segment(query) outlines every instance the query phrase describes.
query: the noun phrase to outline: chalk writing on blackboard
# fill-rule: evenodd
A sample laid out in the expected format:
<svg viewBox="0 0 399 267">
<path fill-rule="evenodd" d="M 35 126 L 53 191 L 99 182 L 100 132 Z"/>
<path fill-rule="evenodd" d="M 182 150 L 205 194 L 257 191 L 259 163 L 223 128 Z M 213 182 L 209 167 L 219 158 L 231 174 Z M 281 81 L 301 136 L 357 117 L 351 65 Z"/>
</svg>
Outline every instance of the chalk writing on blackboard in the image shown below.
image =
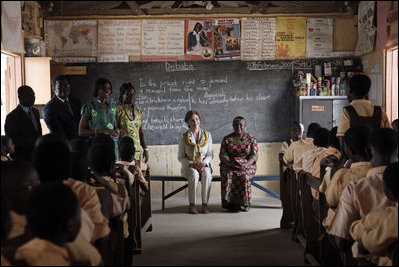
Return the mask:
<svg viewBox="0 0 399 267">
<path fill-rule="evenodd" d="M 181 63 L 173 62 L 175 63 L 165 62 L 165 71 L 168 72 L 185 71 L 194 71 L 195 69 L 193 65 L 191 64 L 186 64 L 186 62 Z"/>
</svg>

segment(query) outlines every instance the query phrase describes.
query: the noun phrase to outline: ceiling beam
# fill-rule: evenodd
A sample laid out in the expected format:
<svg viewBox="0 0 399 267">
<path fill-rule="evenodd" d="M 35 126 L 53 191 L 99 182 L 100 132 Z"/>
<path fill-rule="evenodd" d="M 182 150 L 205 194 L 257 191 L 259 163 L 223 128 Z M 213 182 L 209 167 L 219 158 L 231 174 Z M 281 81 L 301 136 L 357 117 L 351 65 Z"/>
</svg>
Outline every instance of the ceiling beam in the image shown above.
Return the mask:
<svg viewBox="0 0 399 267">
<path fill-rule="evenodd" d="M 130 8 L 132 10 L 138 15 L 145 15 L 145 13 L 135 1 L 125 1 L 125 2 Z"/>
<path fill-rule="evenodd" d="M 226 13 L 248 14 L 251 12 L 249 8 L 223 8 L 225 7 L 220 8 L 216 8 L 216 7 L 210 10 L 208 10 L 204 7 L 202 8 L 189 8 L 167 9 L 148 9 L 147 12 L 150 15 L 172 14 L 205 14 Z"/>
<path fill-rule="evenodd" d="M 232 7 L 226 7 L 216 8 L 216 7 L 208 11 L 206 8 L 184 8 L 172 9 L 174 8 L 166 9 L 147 9 L 146 11 L 148 15 L 176 14 L 216 14 L 220 13 L 253 14 L 253 8 L 247 7 L 240 7 L 236 8 Z M 262 14 L 286 14 L 293 13 L 291 14 L 302 13 L 333 13 L 334 9 L 331 7 L 267 7 Z"/>
<path fill-rule="evenodd" d="M 263 13 L 263 14 L 267 13 L 268 8 L 271 2 L 272 1 L 263 1 L 256 7 L 252 7 L 252 13 Z"/>
<path fill-rule="evenodd" d="M 122 15 L 137 15 L 137 14 L 134 10 L 130 9 L 111 9 L 107 10 L 64 10 L 62 16 L 76 16 L 95 15 L 117 15 L 115 16 Z M 144 14 L 146 13 L 143 10 Z"/>
</svg>

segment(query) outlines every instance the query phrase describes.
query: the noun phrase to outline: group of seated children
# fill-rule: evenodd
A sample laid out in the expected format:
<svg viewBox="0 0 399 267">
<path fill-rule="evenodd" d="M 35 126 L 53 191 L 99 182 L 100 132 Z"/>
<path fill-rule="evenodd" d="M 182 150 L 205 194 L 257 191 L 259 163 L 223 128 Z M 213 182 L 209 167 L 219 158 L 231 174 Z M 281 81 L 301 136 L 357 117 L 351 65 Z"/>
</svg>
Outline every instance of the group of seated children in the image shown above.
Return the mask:
<svg viewBox="0 0 399 267">
<path fill-rule="evenodd" d="M 53 134 L 49 134 L 39 138 L 36 143 L 31 164 L 23 161 L 13 161 L 9 156 L 13 151 L 12 139 L 2 136 L 1 142 L 2 160 L 1 165 L 2 215 L 2 248 L 1 259 L 2 265 L 87 265 L 94 266 L 113 263 L 109 253 L 111 245 L 110 237 L 113 227 L 112 220 L 119 219 L 123 221 L 123 242 L 131 235 L 127 215 L 133 198 L 132 185 L 136 180 L 140 186 L 142 195 L 148 191 L 148 184 L 142 173 L 140 163 L 134 160 L 135 150 L 133 140 L 129 137 L 124 137 L 120 144 L 120 162 L 115 162 L 114 141 L 107 135 L 97 135 L 90 144 L 83 140 L 73 140 L 69 142 Z M 125 253 L 124 263 L 131 265 L 131 253 Z"/>
<path fill-rule="evenodd" d="M 298 172 L 304 171 L 321 180 L 319 191 L 312 189 L 313 202 L 318 199 L 320 193 L 324 193 L 329 209 L 325 218 L 320 218 L 327 234 L 329 240 L 333 240 L 334 247 L 340 252 L 351 252 L 359 265 L 387 265 L 392 264 L 391 257 L 387 257 L 398 240 L 398 205 L 397 199 L 398 155 L 398 119 L 392 121 L 392 129 L 386 114 L 379 106 L 375 106 L 367 98 L 371 85 L 370 77 L 362 74 L 356 74 L 349 82 L 348 100 L 350 104 L 341 111 L 338 126 L 329 131 L 312 122 L 308 127 L 306 139 L 302 139 L 303 127 L 299 122 L 293 122 L 291 129 L 291 141 L 283 143 L 279 156 L 280 162 L 285 168 L 292 167 L 298 180 Z"/>
<path fill-rule="evenodd" d="M 301 171 L 307 172 L 316 178 L 322 179 L 318 192 L 312 188 L 312 197 L 317 200 L 319 192 L 324 193 L 329 207 L 327 215 L 322 221 L 326 231 L 334 241 L 338 250 L 345 251 L 351 249 L 353 257 L 359 262 L 364 263 L 384 265 L 392 264 L 388 256 L 392 245 L 398 240 L 398 206 L 397 202 L 398 152 L 398 134 L 391 128 L 379 128 L 371 132 L 368 127 L 360 125 L 351 127 L 345 132 L 343 140 L 343 151 L 340 151 L 339 141 L 336 136 L 337 131 L 335 126 L 331 132 L 315 123 L 308 126 L 307 139 L 294 141 L 289 145 L 283 144 L 280 154 L 281 163 L 286 167 L 292 167 L 297 174 Z M 296 138 L 299 134 L 293 128 L 301 129 L 299 122 L 294 122 L 291 129 L 291 133 L 296 134 L 290 138 Z M 347 157 L 346 161 L 341 161 L 341 153 Z"/>
</svg>

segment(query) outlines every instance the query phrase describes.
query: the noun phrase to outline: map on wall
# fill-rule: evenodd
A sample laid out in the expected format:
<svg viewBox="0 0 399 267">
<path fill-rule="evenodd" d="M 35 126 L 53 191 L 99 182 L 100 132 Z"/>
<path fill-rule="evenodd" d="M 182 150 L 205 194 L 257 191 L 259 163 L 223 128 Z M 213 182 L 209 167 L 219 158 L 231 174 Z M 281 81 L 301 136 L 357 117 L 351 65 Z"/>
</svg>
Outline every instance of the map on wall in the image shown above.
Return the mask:
<svg viewBox="0 0 399 267">
<path fill-rule="evenodd" d="M 73 21 L 61 20 L 52 20 L 50 21 L 46 21 L 45 30 L 46 28 L 46 40 L 47 56 L 95 56 L 97 52 L 97 20 L 77 20 Z"/>
</svg>

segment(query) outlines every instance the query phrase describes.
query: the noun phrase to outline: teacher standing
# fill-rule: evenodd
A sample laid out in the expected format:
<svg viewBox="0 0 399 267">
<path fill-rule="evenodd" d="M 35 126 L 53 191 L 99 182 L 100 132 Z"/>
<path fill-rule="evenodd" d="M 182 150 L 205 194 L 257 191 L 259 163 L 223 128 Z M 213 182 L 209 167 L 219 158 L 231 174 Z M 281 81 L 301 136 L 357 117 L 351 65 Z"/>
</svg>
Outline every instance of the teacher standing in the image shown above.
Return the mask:
<svg viewBox="0 0 399 267">
<path fill-rule="evenodd" d="M 143 150 L 143 157 L 146 164 L 149 158 L 148 149 L 146 145 L 142 124 L 143 112 L 136 107 L 135 106 L 136 94 L 136 90 L 130 82 L 121 85 L 119 103 L 116 108 L 116 118 L 117 126 L 120 130 L 120 138 L 127 136 L 131 137 L 134 141 L 135 151 L 134 160 L 141 160 Z"/>
<path fill-rule="evenodd" d="M 201 177 L 202 191 L 202 213 L 209 213 L 207 205 L 209 198 L 211 186 L 212 176 L 210 163 L 213 157 L 213 150 L 211 134 L 208 132 L 200 128 L 201 117 L 199 111 L 191 110 L 186 113 L 185 121 L 190 129 L 182 135 L 179 143 L 178 156 L 178 160 L 182 163 L 181 173 L 188 181 L 189 207 L 189 214 L 197 214 L 196 203 L 196 191 L 199 180 Z"/>
<path fill-rule="evenodd" d="M 106 79 L 101 78 L 96 81 L 94 93 L 93 94 L 94 98 L 89 102 L 83 105 L 81 109 L 81 115 L 82 115 L 79 126 L 79 136 L 91 136 L 93 137 L 99 134 L 103 134 L 110 135 L 113 139 L 115 143 L 115 155 L 117 159 L 119 158 L 118 147 L 118 142 L 119 132 L 116 128 L 116 109 L 114 105 L 108 100 L 112 92 L 112 86 L 110 81 Z"/>
</svg>

